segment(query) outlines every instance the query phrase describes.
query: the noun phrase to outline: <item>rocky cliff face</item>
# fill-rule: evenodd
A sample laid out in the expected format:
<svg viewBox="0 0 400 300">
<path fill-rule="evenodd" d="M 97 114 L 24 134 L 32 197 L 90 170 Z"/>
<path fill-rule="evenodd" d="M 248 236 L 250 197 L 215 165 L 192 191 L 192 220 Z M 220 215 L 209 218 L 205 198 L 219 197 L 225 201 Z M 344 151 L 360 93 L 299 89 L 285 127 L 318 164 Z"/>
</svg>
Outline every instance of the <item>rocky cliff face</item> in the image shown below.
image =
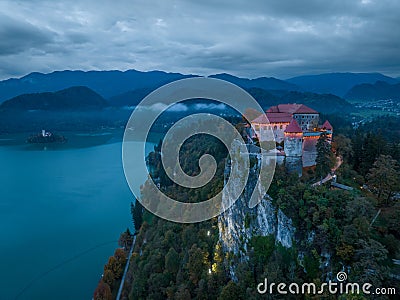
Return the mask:
<svg viewBox="0 0 400 300">
<path fill-rule="evenodd" d="M 271 198 L 266 194 L 261 202 L 253 208 L 249 208 L 248 204 L 253 190 L 257 182 L 258 168 L 257 164 L 250 170 L 249 178 L 243 193 L 237 201 L 220 216 L 218 221 L 220 242 L 223 250 L 233 254 L 240 260 L 248 260 L 248 244 L 253 236 L 261 236 L 274 235 L 276 243 L 281 243 L 284 247 L 291 248 L 293 242 L 295 229 L 292 225 L 292 221 L 279 209 L 277 209 L 272 205 Z M 222 197 L 229 197 L 235 192 L 229 191 L 225 191 Z M 232 279 L 235 279 L 235 270 L 232 266 L 230 271 Z"/>
</svg>

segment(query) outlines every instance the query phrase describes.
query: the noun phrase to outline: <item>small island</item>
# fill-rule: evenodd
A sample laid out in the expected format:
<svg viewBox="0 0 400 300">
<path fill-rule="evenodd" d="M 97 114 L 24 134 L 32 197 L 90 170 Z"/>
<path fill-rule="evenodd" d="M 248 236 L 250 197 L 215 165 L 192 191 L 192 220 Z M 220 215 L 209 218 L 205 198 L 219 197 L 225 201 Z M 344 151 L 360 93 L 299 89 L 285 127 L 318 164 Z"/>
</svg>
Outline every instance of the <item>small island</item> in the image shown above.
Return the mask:
<svg viewBox="0 0 400 300">
<path fill-rule="evenodd" d="M 27 143 L 34 144 L 54 143 L 65 143 L 68 141 L 67 140 L 64 136 L 60 135 L 54 134 L 45 130 L 42 130 L 41 133 L 39 133 L 35 135 L 30 136 L 27 140 Z"/>
</svg>

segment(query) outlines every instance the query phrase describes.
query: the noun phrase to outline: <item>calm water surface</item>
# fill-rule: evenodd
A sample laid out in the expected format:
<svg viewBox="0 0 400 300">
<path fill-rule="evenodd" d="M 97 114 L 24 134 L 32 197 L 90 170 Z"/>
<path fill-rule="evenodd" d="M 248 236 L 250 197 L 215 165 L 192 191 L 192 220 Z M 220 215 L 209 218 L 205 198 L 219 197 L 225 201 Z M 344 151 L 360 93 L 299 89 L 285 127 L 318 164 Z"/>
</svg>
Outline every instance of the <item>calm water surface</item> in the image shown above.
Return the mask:
<svg viewBox="0 0 400 300">
<path fill-rule="evenodd" d="M 73 148 L 69 145 L 64 149 L 43 151 L 43 148 L 26 150 L 26 146 L 0 146 L 0 298 L 5 299 L 91 299 L 93 292 L 102 273 L 103 267 L 107 260 L 113 253 L 120 233 L 128 227 L 133 228 L 130 213 L 130 203 L 134 199 L 124 178 L 121 159 L 121 141 L 91 147 Z M 143 183 L 145 179 L 138 175 L 138 179 Z M 150 143 L 147 152 L 152 149 Z"/>
</svg>

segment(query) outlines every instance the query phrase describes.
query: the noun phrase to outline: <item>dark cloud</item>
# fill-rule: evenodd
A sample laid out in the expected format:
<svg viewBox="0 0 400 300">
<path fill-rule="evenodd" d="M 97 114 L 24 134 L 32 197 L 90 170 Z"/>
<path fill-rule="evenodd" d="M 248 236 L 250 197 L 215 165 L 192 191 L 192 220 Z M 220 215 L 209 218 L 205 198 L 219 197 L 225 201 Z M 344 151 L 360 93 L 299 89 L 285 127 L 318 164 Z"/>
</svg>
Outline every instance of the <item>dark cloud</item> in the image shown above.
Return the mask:
<svg viewBox="0 0 400 300">
<path fill-rule="evenodd" d="M 22 20 L 17 20 L 0 13 L 0 55 L 4 55 L 15 54 L 26 51 L 30 49 L 35 48 L 40 49 L 45 45 L 50 43 L 53 37 L 53 35 L 50 31 L 46 30 L 40 29 L 29 23 Z"/>
<path fill-rule="evenodd" d="M 162 1 L 43 1 L 17 2 L 9 0 L 0 2 L 0 10 L 5 15 L 0 20 L 0 65 L 5 66 L 1 71 L 0 77 L 17 76 L 33 71 L 45 72 L 62 69 L 130 69 L 149 70 L 156 69 L 189 73 L 208 74 L 218 72 L 227 72 L 242 76 L 273 76 L 284 78 L 301 74 L 340 71 L 367 72 L 377 71 L 392 75 L 400 75 L 400 20 L 398 16 L 400 1 L 391 0 L 285 1 L 281 0 L 263 1 L 217 1 L 213 0 L 197 1 L 180 0 Z"/>
</svg>

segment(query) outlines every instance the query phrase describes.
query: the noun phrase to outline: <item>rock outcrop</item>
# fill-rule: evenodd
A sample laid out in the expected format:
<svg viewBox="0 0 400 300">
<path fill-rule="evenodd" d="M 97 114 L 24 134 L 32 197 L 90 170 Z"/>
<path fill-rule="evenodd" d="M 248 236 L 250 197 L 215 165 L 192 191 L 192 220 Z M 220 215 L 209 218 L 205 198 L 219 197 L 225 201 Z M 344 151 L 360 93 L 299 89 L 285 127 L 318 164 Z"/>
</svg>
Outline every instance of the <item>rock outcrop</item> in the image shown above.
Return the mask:
<svg viewBox="0 0 400 300">
<path fill-rule="evenodd" d="M 218 223 L 219 229 L 219 237 L 222 248 L 225 252 L 233 254 L 239 261 L 248 260 L 249 242 L 253 236 L 262 236 L 273 235 L 276 242 L 287 248 L 292 247 L 295 229 L 292 224 L 291 219 L 286 216 L 281 210 L 274 207 L 270 197 L 266 194 L 258 205 L 252 208 L 248 206 L 253 190 L 256 186 L 258 175 L 259 164 L 255 164 L 251 169 L 245 189 L 237 201 L 222 214 L 219 217 Z M 224 190 L 223 196 L 223 202 L 228 203 L 232 201 L 229 197 L 238 192 L 232 191 Z M 232 279 L 235 279 L 235 270 L 233 265 L 230 271 Z M 227 170 L 226 177 L 230 174 Z M 229 164 L 226 168 L 230 168 Z"/>
</svg>

